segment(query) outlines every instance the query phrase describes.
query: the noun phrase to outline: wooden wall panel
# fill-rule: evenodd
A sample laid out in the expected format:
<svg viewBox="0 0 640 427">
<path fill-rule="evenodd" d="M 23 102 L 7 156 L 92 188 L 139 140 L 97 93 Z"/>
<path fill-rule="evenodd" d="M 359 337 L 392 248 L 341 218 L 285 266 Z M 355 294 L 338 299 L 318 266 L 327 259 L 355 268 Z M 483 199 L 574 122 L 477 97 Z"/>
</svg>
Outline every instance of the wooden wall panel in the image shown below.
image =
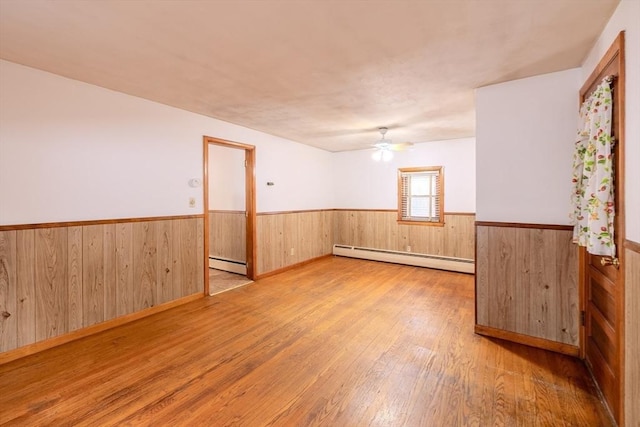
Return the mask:
<svg viewBox="0 0 640 427">
<path fill-rule="evenodd" d="M 368 247 L 375 247 L 376 242 L 381 239 L 377 235 L 377 231 L 385 227 L 378 223 L 379 216 L 377 212 L 357 211 L 356 214 L 357 219 L 356 222 L 356 237 L 357 241 L 361 242 L 361 246 Z"/>
<path fill-rule="evenodd" d="M 347 225 L 354 223 L 355 219 L 355 213 L 351 211 L 346 211 L 340 210 L 338 211 L 334 211 L 333 219 L 334 231 L 333 239 L 333 243 L 338 244 L 343 244 L 347 245 L 349 241 L 350 242 L 355 241 L 355 236 L 351 234 L 353 228 Z"/>
<path fill-rule="evenodd" d="M 477 247 L 475 263 L 476 297 L 476 324 L 485 325 L 489 323 L 489 305 L 490 303 L 488 291 L 490 289 L 489 284 L 489 227 L 477 227 L 476 236 L 476 241 Z"/>
<path fill-rule="evenodd" d="M 103 270 L 104 290 L 104 320 L 109 320 L 117 317 L 117 286 L 116 271 L 115 267 L 116 263 L 116 224 L 105 224 L 103 227 L 103 260 L 104 266 Z"/>
<path fill-rule="evenodd" d="M 476 302 L 477 324 L 483 326 L 566 344 L 577 346 L 579 329 L 578 317 L 577 250 L 571 243 L 571 231 L 566 230 L 489 226 L 478 226 L 477 230 L 476 291 L 477 298 Z"/>
<path fill-rule="evenodd" d="M 282 268 L 286 266 L 285 262 L 284 235 L 284 214 L 279 214 L 275 215 L 258 215 L 257 218 L 257 265 L 258 263 L 257 275 Z"/>
<path fill-rule="evenodd" d="M 444 227 L 434 226 L 416 226 L 408 225 L 406 244 L 411 247 L 411 252 L 415 252 L 434 255 L 445 255 L 445 244 Z M 407 247 L 400 247 L 399 250 L 407 250 Z"/>
<path fill-rule="evenodd" d="M 174 284 L 173 280 L 174 272 L 173 247 L 172 243 L 173 229 L 173 225 L 171 221 L 158 221 L 157 225 L 158 251 L 157 259 L 158 263 L 158 274 L 155 294 L 157 303 L 159 304 L 170 301 L 174 298 L 174 294 L 180 295 L 180 292 L 174 292 Z"/>
<path fill-rule="evenodd" d="M 367 245 L 379 245 L 383 248 L 396 248 L 393 250 L 401 250 L 402 245 L 398 246 L 398 226 L 395 217 L 395 213 L 381 211 L 367 212 L 361 212 L 360 217 L 362 221 L 366 225 L 362 232 L 365 234 Z M 406 226 L 407 231 L 411 226 Z M 374 233 L 370 232 L 374 229 Z M 403 230 L 406 228 L 402 226 Z"/>
<path fill-rule="evenodd" d="M 295 223 L 290 226 L 297 226 L 296 239 L 290 239 L 291 246 L 296 249 L 292 261 L 294 263 L 298 263 L 324 255 L 332 252 L 332 244 L 333 230 L 331 221 L 332 211 L 311 211 L 288 215 L 290 222 Z"/>
<path fill-rule="evenodd" d="M 83 257 L 85 261 L 83 271 L 83 326 L 89 326 L 104 321 L 104 305 L 105 299 L 104 276 L 104 226 L 100 225 L 92 225 L 84 227 L 83 234 Z"/>
<path fill-rule="evenodd" d="M 475 215 L 471 214 L 457 215 L 445 215 L 445 227 L 434 226 L 398 224 L 396 211 L 385 211 L 341 210 L 334 212 L 334 243 L 339 244 L 400 251 L 406 251 L 410 245 L 412 252 L 433 255 L 439 255 L 473 259 L 475 246 L 474 227 Z"/>
<path fill-rule="evenodd" d="M 6 231 L 0 233 L 0 345 L 0 351 L 16 347 L 17 343 L 17 322 L 16 313 L 17 305 L 15 280 L 16 276 L 17 242 L 16 235 L 16 231 Z"/>
<path fill-rule="evenodd" d="M 196 265 L 195 269 L 197 273 L 194 274 L 196 281 L 194 284 L 194 293 L 200 292 L 204 290 L 205 282 L 209 280 L 208 275 L 204 278 L 202 274 L 204 270 L 205 262 L 204 255 L 204 232 L 205 234 L 204 219 L 195 219 L 196 229 Z"/>
<path fill-rule="evenodd" d="M 133 224 L 133 234 L 134 250 L 133 254 L 134 266 L 134 270 L 133 274 L 135 283 L 133 292 L 134 310 L 137 311 L 153 306 L 155 301 L 154 296 L 156 292 L 157 272 L 157 235 L 156 230 L 157 226 L 157 222 L 142 222 Z"/>
<path fill-rule="evenodd" d="M 182 227 L 180 223 L 171 223 L 171 249 L 172 255 L 171 262 L 172 266 L 170 270 L 172 277 L 172 293 L 182 295 L 189 286 L 184 281 L 183 262 L 184 258 L 182 252 L 183 247 L 182 238 Z"/>
<path fill-rule="evenodd" d="M 513 302 L 516 298 L 515 292 L 516 266 L 517 259 L 515 250 L 516 240 L 516 230 L 511 230 L 504 228 L 496 228 L 489 231 L 489 245 L 490 250 L 489 263 L 489 283 L 494 284 L 498 279 L 503 286 L 490 286 L 488 290 L 489 301 L 491 301 L 488 313 L 490 325 L 501 323 L 506 323 L 515 327 L 516 317 L 528 315 L 523 311 L 516 313 L 517 308 Z"/>
<path fill-rule="evenodd" d="M 133 269 L 133 223 L 123 223 L 121 224 L 116 224 L 116 263 L 115 268 L 117 301 L 116 306 L 117 315 L 121 316 L 135 311 L 134 306 L 134 297 L 133 292 L 134 288 Z"/>
<path fill-rule="evenodd" d="M 579 275 L 578 268 L 571 267 L 578 264 L 576 247 L 573 243 L 571 239 L 557 234 L 555 251 L 556 257 L 555 261 L 556 265 L 556 293 L 560 306 L 564 308 L 559 310 L 557 320 L 560 328 L 555 330 L 559 334 L 557 340 L 570 343 L 578 343 L 580 326 L 579 319 L 575 314 L 579 312 Z"/>
<path fill-rule="evenodd" d="M 180 274 L 177 278 L 174 274 L 173 280 L 174 284 L 181 284 L 181 290 L 174 289 L 174 292 L 180 292 L 181 295 L 190 295 L 202 289 L 203 284 L 202 271 L 197 269 L 200 264 L 197 260 L 198 256 L 198 240 L 196 235 L 198 228 L 196 219 L 187 219 L 173 224 L 174 260 L 175 264 L 180 266 L 179 270 Z"/>
<path fill-rule="evenodd" d="M 444 240 L 444 253 L 452 255 L 449 256 L 464 258 L 472 258 L 475 251 L 475 239 L 473 238 L 475 234 L 475 226 L 474 228 L 475 215 L 445 215 L 445 219 L 444 234 L 446 238 Z"/>
<path fill-rule="evenodd" d="M 213 257 L 220 257 L 226 259 L 242 262 L 246 262 L 246 217 L 244 212 L 231 211 L 227 212 L 221 211 L 209 211 L 209 254 Z"/>
<path fill-rule="evenodd" d="M 17 343 L 17 348 L 32 343 L 36 342 L 36 305 L 35 282 L 35 269 L 32 263 L 27 262 L 35 259 L 35 230 L 21 230 L 16 232 L 17 240 L 17 253 L 21 255 L 16 258 L 16 263 L 17 267 L 15 280 L 17 285 L 16 299 Z M 76 304 L 81 306 L 81 300 Z"/>
<path fill-rule="evenodd" d="M 83 314 L 84 310 L 83 289 L 83 226 L 74 226 L 68 228 L 67 253 L 68 257 L 67 261 L 68 275 L 68 319 L 69 331 L 77 330 L 83 327 Z M 27 257 L 20 257 L 24 260 L 30 259 Z"/>
<path fill-rule="evenodd" d="M 69 228 L 68 243 L 70 250 L 76 246 L 73 242 L 75 233 L 74 229 L 81 228 L 81 244 L 82 250 L 81 254 L 69 253 L 69 330 L 77 329 L 76 320 L 71 318 L 79 315 L 82 319 L 82 326 L 90 326 L 117 317 L 118 313 L 117 301 L 118 295 L 116 240 L 116 224 L 104 224 Z M 82 276 L 80 297 L 82 301 L 82 311 L 77 314 L 71 304 L 77 300 L 72 272 L 77 264 L 81 266 Z M 77 255 L 82 256 L 80 261 L 75 260 Z"/>
<path fill-rule="evenodd" d="M 298 225 L 304 221 L 304 213 L 291 213 L 282 215 L 283 220 L 282 225 L 283 246 L 282 247 L 282 263 L 281 267 L 297 263 L 299 258 L 299 253 L 302 252 L 302 242 L 300 242 L 300 236 L 298 232 Z M 293 254 L 291 253 L 291 249 L 293 249 Z"/>
<path fill-rule="evenodd" d="M 625 406 L 625 426 L 638 426 L 640 422 L 640 356 L 640 309 L 640 244 L 634 243 L 628 247 L 619 249 L 625 251 L 624 259 L 625 265 L 625 368 L 624 377 L 625 388 L 624 392 Z M 632 246 L 637 250 L 632 250 Z"/>
<path fill-rule="evenodd" d="M 257 219 L 257 244 L 258 266 L 257 273 L 262 274 L 283 268 L 331 253 L 333 244 L 334 226 L 334 215 L 338 212 L 317 210 L 319 211 L 286 212 L 273 214 L 258 214 Z"/>
<path fill-rule="evenodd" d="M 173 218 L 165 220 L 133 221 L 62 225 L 0 231 L 0 313 L 7 312 L 7 316 L 0 316 L 0 352 L 7 351 L 141 310 L 148 307 L 202 292 L 204 287 L 203 218 Z"/>
<path fill-rule="evenodd" d="M 67 228 L 44 228 L 35 230 L 35 262 L 36 304 L 36 340 L 38 341 L 57 336 L 68 332 L 68 294 L 67 271 Z"/>
<path fill-rule="evenodd" d="M 322 211 L 323 225 L 322 240 L 323 246 L 321 251 L 321 255 L 326 254 L 332 253 L 334 240 L 333 238 L 334 232 L 335 213 L 338 212 L 328 211 Z"/>
<path fill-rule="evenodd" d="M 523 312 L 528 315 L 528 319 L 519 326 L 520 330 L 526 329 L 528 323 L 533 336 L 544 337 L 551 337 L 556 342 L 555 328 L 557 323 L 558 312 L 551 304 L 560 304 L 560 296 L 558 283 L 556 279 L 556 270 L 563 267 L 557 265 L 556 242 L 557 234 L 554 230 L 516 229 L 517 245 L 523 244 L 516 249 L 517 257 L 516 282 L 516 307 L 520 302 L 524 307 Z M 525 284 L 528 291 L 521 293 L 524 287 Z M 519 273 L 528 271 L 528 275 Z M 525 260 L 529 263 L 521 263 Z"/>
</svg>

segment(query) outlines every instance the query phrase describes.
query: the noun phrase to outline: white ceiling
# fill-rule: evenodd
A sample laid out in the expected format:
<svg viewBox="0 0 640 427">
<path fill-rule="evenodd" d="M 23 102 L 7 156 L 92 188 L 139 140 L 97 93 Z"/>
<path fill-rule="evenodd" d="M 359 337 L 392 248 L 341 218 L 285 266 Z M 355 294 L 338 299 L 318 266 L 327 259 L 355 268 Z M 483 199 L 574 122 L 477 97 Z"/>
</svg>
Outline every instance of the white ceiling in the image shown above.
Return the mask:
<svg viewBox="0 0 640 427">
<path fill-rule="evenodd" d="M 510 80 L 579 66 L 620 0 L 313 0 L 208 0 L 93 0 L 0 0 L 0 58 L 223 120 L 332 151 L 341 151 L 369 147 L 379 136 L 376 127 L 389 126 L 388 138 L 396 142 L 420 142 L 473 136 L 475 132 L 474 88 Z"/>
</svg>

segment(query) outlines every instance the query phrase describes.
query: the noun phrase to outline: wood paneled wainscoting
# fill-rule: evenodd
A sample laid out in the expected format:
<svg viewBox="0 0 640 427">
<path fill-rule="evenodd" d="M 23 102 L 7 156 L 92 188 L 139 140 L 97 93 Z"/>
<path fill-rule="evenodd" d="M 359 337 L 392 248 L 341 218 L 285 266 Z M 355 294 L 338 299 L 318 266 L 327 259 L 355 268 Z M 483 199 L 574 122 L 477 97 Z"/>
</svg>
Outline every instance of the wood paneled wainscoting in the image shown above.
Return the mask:
<svg viewBox="0 0 640 427">
<path fill-rule="evenodd" d="M 445 213 L 445 226 L 414 225 L 398 224 L 397 217 L 397 210 L 335 210 L 334 229 L 334 243 L 338 244 L 396 251 L 407 251 L 411 248 L 410 252 L 422 254 L 474 259 L 474 250 L 475 240 L 474 231 L 475 213 Z"/>
<path fill-rule="evenodd" d="M 333 218 L 334 210 L 310 210 L 304 211 L 257 213 L 257 266 L 258 276 L 270 275 L 284 270 L 292 266 L 331 254 L 332 250 Z"/>
<path fill-rule="evenodd" d="M 640 356 L 640 309 L 640 243 L 626 240 L 623 248 L 618 249 L 625 251 L 625 327 L 625 358 L 624 381 L 625 416 L 626 424 L 638 426 L 640 422 Z"/>
<path fill-rule="evenodd" d="M 476 262 L 476 332 L 577 356 L 579 348 L 579 302 L 577 249 L 572 243 L 572 231 L 570 226 L 476 222 L 477 249 Z"/>
<path fill-rule="evenodd" d="M 95 221 L 50 224 L 7 226 L 0 227 L 0 349 L 0 360 L 28 354 L 82 335 L 82 331 L 89 333 L 105 322 L 143 312 L 153 312 L 152 307 L 169 307 L 180 301 L 187 301 L 203 294 L 204 281 L 203 230 L 203 217 L 194 216 Z"/>
<path fill-rule="evenodd" d="M 224 259 L 242 262 L 246 262 L 246 213 L 243 211 L 231 211 L 209 210 L 209 257 L 219 257 Z"/>
</svg>

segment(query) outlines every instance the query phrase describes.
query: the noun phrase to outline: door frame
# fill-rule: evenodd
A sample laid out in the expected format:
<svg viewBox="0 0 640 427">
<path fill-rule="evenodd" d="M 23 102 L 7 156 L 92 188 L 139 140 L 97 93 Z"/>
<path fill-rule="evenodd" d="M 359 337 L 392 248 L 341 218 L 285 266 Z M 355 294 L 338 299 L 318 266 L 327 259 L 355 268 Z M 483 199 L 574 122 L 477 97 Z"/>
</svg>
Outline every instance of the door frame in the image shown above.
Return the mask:
<svg viewBox="0 0 640 427">
<path fill-rule="evenodd" d="M 255 280 L 256 271 L 255 269 L 257 256 L 256 251 L 256 208 L 255 185 L 255 146 L 247 144 L 212 137 L 204 135 L 203 140 L 203 176 L 204 234 L 204 270 L 205 284 L 204 289 L 205 295 L 209 295 L 209 278 L 208 274 L 209 266 L 209 249 L 210 245 L 209 238 L 209 215 L 209 146 L 214 145 L 236 149 L 244 150 L 245 154 L 245 198 L 246 220 L 246 251 L 247 277 L 252 280 Z"/>
<path fill-rule="evenodd" d="M 617 62 L 618 74 L 614 76 L 617 80 L 617 89 L 614 93 L 613 105 L 618 115 L 618 122 L 615 131 L 618 162 L 618 180 L 615 184 L 618 198 L 618 211 L 616 215 L 619 220 L 615 231 L 621 243 L 625 240 L 625 182 L 624 178 L 625 152 L 625 73 L 624 30 L 618 35 L 581 88 L 579 101 L 581 105 L 587 95 L 592 91 L 596 84 L 609 74 L 609 67 Z M 621 244 L 617 248 L 617 254 L 620 264 L 617 279 L 615 311 L 616 319 L 616 341 L 618 352 L 616 361 L 618 369 L 615 374 L 618 379 L 617 389 L 620 397 L 617 408 L 610 408 L 619 425 L 624 425 L 624 383 L 625 351 L 624 347 L 625 327 L 625 282 L 625 265 L 623 245 Z M 579 305 L 582 318 L 586 310 L 588 295 L 587 270 L 589 266 L 587 260 L 587 253 L 584 247 L 579 247 Z M 586 325 L 581 321 L 580 330 L 580 357 L 586 361 Z"/>
</svg>

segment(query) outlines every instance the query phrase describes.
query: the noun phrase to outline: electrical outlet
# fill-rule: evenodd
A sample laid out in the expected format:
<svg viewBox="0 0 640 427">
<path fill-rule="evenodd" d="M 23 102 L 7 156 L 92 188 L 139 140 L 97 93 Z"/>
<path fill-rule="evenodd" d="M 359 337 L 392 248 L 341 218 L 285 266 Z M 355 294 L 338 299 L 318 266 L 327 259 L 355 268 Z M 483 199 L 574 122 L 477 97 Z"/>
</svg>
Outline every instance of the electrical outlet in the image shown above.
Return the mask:
<svg viewBox="0 0 640 427">
<path fill-rule="evenodd" d="M 295 248 L 291 248 L 290 250 L 290 254 L 291 256 L 295 255 Z"/>
<path fill-rule="evenodd" d="M 195 208 L 196 206 L 196 201 L 195 197 L 189 197 L 189 207 L 191 208 Z"/>
<path fill-rule="evenodd" d="M 409 245 L 407 245 L 406 250 L 407 252 L 411 252 L 411 246 Z"/>
</svg>

